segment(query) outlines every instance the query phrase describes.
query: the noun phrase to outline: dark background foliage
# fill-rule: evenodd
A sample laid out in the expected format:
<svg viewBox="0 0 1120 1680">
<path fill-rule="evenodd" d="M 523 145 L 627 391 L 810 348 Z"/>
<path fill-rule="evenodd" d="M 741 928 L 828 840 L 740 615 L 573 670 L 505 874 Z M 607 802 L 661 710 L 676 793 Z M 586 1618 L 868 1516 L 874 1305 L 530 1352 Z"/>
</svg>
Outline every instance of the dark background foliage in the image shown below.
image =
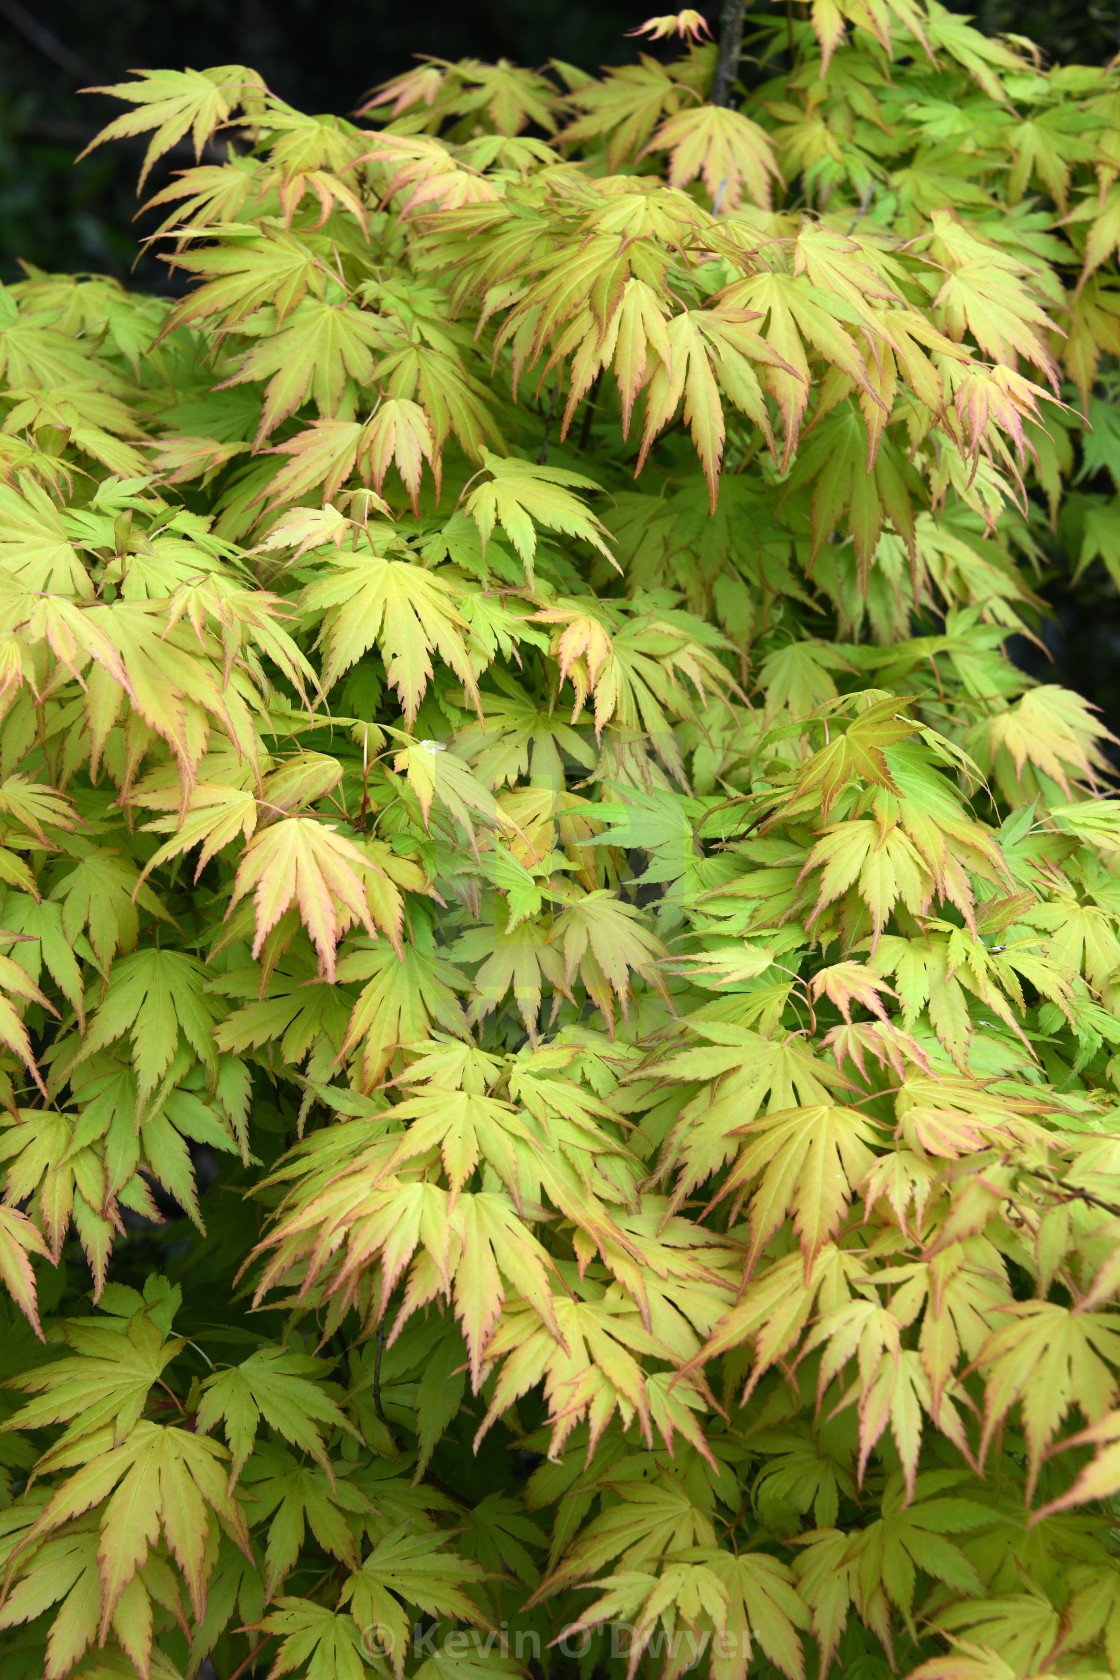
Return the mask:
<svg viewBox="0 0 1120 1680">
<path fill-rule="evenodd" d="M 75 166 L 75 156 L 118 106 L 81 88 L 122 79 L 130 68 L 247 63 L 259 69 L 276 92 L 299 109 L 348 113 L 374 85 L 409 67 L 415 54 L 542 64 L 552 56 L 591 68 L 635 56 L 638 46 L 624 34 L 652 12 L 676 9 L 679 0 L 425 0 L 416 6 L 401 0 L 111 0 L 0 0 L 0 281 L 18 278 L 20 259 L 51 270 L 110 272 L 150 290 L 170 290 L 176 279 L 151 255 L 136 262 L 135 183 L 142 147 L 106 147 Z M 1099 564 L 1072 587 L 1069 563 L 1059 544 L 1050 541 L 1043 589 L 1054 610 L 1054 622 L 1039 627 L 1046 654 L 1024 641 L 1017 654 L 1039 679 L 1061 681 L 1100 704 L 1111 728 L 1120 735 L 1120 600 Z M 1120 50 L 1120 0 L 957 0 L 954 10 L 973 11 L 986 32 L 1027 36 L 1054 60 L 1103 64 Z M 770 0 L 755 0 L 759 20 L 775 16 Z M 721 0 L 700 7 L 715 25 Z M 186 148 L 175 168 L 192 161 Z"/>
</svg>

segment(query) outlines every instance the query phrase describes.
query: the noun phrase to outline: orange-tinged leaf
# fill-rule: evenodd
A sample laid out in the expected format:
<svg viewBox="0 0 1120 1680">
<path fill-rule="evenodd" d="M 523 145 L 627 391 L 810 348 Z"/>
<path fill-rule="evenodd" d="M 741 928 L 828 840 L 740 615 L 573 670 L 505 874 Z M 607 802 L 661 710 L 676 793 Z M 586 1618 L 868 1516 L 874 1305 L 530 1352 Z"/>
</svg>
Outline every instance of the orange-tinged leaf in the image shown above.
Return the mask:
<svg viewBox="0 0 1120 1680">
<path fill-rule="evenodd" d="M 857 1110 L 824 1104 L 778 1111 L 739 1130 L 744 1142 L 719 1198 L 734 1194 L 737 1204 L 750 1198 L 750 1262 L 754 1263 L 784 1219 L 790 1214 L 801 1245 L 806 1279 L 824 1243 L 835 1236 L 854 1192 L 875 1160 L 869 1145 L 877 1140 L 874 1122 Z"/>
<path fill-rule="evenodd" d="M 357 922 L 374 938 L 376 931 L 367 900 L 364 878 L 369 862 L 354 842 L 312 817 L 284 817 L 254 836 L 242 856 L 234 883 L 230 909 L 250 890 L 254 895 L 256 930 L 252 954 L 257 957 L 268 934 L 289 907 L 296 906 L 317 950 L 326 978 L 334 979 L 337 944 L 348 927 Z"/>
<path fill-rule="evenodd" d="M 857 1004 L 869 1010 L 883 1020 L 887 1020 L 882 993 L 895 997 L 893 990 L 861 964 L 851 961 L 845 961 L 822 969 L 814 976 L 810 986 L 811 994 L 818 1000 L 823 992 L 838 1008 L 846 1021 L 850 1024 L 852 1004 Z"/>
<path fill-rule="evenodd" d="M 248 105 L 265 90 L 260 74 L 237 64 L 203 72 L 162 70 L 136 72 L 140 80 L 90 90 L 129 101 L 136 109 L 112 120 L 86 148 L 87 152 L 111 139 L 135 137 L 154 130 L 142 167 L 140 190 L 154 162 L 189 133 L 198 160 L 204 144 L 238 105 Z"/>
<path fill-rule="evenodd" d="M 654 135 L 645 151 L 669 150 L 669 184 L 679 188 L 700 176 L 717 211 L 737 209 L 744 192 L 760 208 L 769 209 L 772 181 L 780 177 L 770 138 L 756 122 L 729 107 L 704 104 L 670 117 Z"/>
<path fill-rule="evenodd" d="M 107 1631 L 114 1609 L 161 1534 L 184 1575 L 196 1616 L 205 1615 L 207 1583 L 213 1559 L 207 1547 L 212 1512 L 248 1554 L 248 1537 L 241 1509 L 227 1493 L 223 1447 L 181 1428 L 141 1420 L 122 1444 L 113 1446 L 110 1431 L 90 1437 L 91 1450 L 84 1463 L 54 1493 L 29 1532 L 27 1540 L 35 1540 L 94 1507 L 102 1506 L 98 1564 L 102 1587 L 102 1636 Z"/>
<path fill-rule="evenodd" d="M 1027 1496 L 1033 1491 L 1042 1457 L 1060 1424 L 1074 1404 L 1095 1424 L 1108 1411 L 1117 1391 L 1117 1377 L 1110 1365 L 1120 1364 L 1120 1320 L 1109 1314 L 1071 1309 L 1054 1302 L 1032 1301 L 1009 1305 L 1005 1310 L 1013 1320 L 992 1334 L 974 1361 L 986 1376 L 986 1401 L 981 1456 L 989 1449 L 995 1431 L 1012 1405 L 1019 1401 L 1029 1454 Z"/>
<path fill-rule="evenodd" d="M 433 472 L 438 498 L 440 481 L 440 462 L 430 419 L 419 403 L 403 398 L 391 397 L 383 400 L 364 429 L 362 437 L 363 451 L 375 490 L 380 494 L 389 466 L 396 465 L 414 513 L 418 513 L 423 462 L 427 461 Z"/>
<path fill-rule="evenodd" d="M 1032 1522 L 1038 1522 L 1055 1512 L 1093 1501 L 1110 1499 L 1120 1487 L 1120 1414 L 1110 1411 L 1087 1428 L 1061 1441 L 1055 1451 L 1091 1444 L 1098 1449 L 1094 1458 L 1083 1467 L 1071 1487 L 1063 1494 L 1041 1507 L 1032 1514 Z"/>
<path fill-rule="evenodd" d="M 42 1335 L 37 1304 L 35 1278 L 29 1257 L 31 1253 L 49 1259 L 50 1252 L 46 1242 L 38 1229 L 27 1216 L 14 1208 L 0 1206 L 0 1277 L 9 1293 L 40 1339 Z"/>
<path fill-rule="evenodd" d="M 664 39 L 674 34 L 682 39 L 686 37 L 699 41 L 704 35 L 711 36 L 709 25 L 702 14 L 693 9 L 686 9 L 677 13 L 651 17 L 632 30 L 626 32 L 628 36 L 646 35 L 655 40 Z"/>
</svg>

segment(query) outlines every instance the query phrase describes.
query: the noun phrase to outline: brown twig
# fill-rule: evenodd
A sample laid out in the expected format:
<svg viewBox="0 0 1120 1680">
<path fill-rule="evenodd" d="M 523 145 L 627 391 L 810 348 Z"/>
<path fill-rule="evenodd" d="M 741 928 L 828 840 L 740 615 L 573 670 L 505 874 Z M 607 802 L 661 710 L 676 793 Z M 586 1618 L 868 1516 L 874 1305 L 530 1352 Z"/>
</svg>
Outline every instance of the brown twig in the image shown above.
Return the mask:
<svg viewBox="0 0 1120 1680">
<path fill-rule="evenodd" d="M 244 1660 L 233 1672 L 229 1677 L 229 1680 L 238 1680 L 249 1668 L 255 1661 L 260 1652 L 274 1635 L 268 1634 L 261 1639 Z"/>
<path fill-rule="evenodd" d="M 726 107 L 732 104 L 732 89 L 738 74 L 742 50 L 742 39 L 747 0 L 725 0 L 720 16 L 718 56 L 709 100 L 713 105 Z"/>
<path fill-rule="evenodd" d="M 1077 1200 L 1106 1212 L 1115 1217 L 1120 1218 L 1120 1205 L 1110 1202 L 1090 1191 L 1070 1185 L 1052 1173 L 1048 1173 L 1020 1166 L 1019 1170 L 1042 1183 L 1059 1202 L 1069 1202 Z"/>
<path fill-rule="evenodd" d="M 97 75 L 98 71 L 79 55 L 75 53 L 51 30 L 23 6 L 19 0 L 0 0 L 0 14 L 40 52 L 61 68 L 74 76 L 84 78 Z"/>
</svg>

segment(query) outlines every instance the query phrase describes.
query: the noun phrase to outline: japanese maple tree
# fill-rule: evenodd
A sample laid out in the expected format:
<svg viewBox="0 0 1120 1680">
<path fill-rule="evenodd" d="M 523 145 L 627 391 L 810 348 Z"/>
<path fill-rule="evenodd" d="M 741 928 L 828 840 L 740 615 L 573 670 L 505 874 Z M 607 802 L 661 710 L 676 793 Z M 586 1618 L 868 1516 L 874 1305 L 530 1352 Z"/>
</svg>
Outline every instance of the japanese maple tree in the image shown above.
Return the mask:
<svg viewBox="0 0 1120 1680">
<path fill-rule="evenodd" d="M 292 1673 L 313 1680 L 510 1680 L 515 1675 L 876 1677 L 999 1680 L 1120 1670 L 1120 800 L 1110 794 L 1109 732 L 1082 698 L 1013 664 L 1008 641 L 1040 633 L 1039 576 L 1061 553 L 1120 578 L 1120 69 L 1046 66 L 1025 40 L 991 40 L 933 0 L 822 0 L 748 14 L 732 0 L 717 42 L 694 11 L 646 22 L 657 49 L 614 71 L 423 61 L 349 118 L 301 115 L 244 66 L 137 73 L 102 139 L 149 137 L 144 171 L 185 139 L 201 160 L 155 192 L 155 245 L 185 282 L 174 300 L 34 270 L 0 295 L 0 1368 L 0 1680 L 225 1680 Z"/>
</svg>

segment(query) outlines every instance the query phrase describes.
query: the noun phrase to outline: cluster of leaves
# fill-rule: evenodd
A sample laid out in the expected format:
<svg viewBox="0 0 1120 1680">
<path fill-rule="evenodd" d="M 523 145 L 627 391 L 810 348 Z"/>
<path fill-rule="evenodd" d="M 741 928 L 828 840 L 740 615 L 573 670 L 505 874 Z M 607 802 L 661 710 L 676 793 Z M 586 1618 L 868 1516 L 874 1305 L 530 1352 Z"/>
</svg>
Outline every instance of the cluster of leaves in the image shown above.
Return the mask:
<svg viewBox="0 0 1120 1680">
<path fill-rule="evenodd" d="M 1120 72 L 1041 66 L 1025 44 L 990 41 L 932 0 L 817 0 L 755 40 L 762 77 L 740 109 L 706 100 L 717 58 L 695 13 L 650 21 L 684 56 L 603 74 L 425 61 L 350 122 L 292 111 L 245 66 L 139 76 L 105 137 L 150 135 L 149 162 L 185 138 L 229 147 L 164 190 L 159 249 L 195 280 L 178 304 L 37 271 L 0 295 L 0 1146 L 5 1402 L 0 1428 L 3 1680 L 185 1680 L 206 1673 L 485 1680 L 562 1662 L 601 1675 L 908 1673 L 949 1680 L 1114 1672 L 1120 1664 L 1120 1409 L 1120 801 L 1102 795 L 1107 734 L 1081 699 L 1017 671 L 1003 645 L 1040 622 L 1031 575 L 1053 526 L 1120 578 L 1120 437 L 1112 405 L 1120 347 Z"/>
</svg>

